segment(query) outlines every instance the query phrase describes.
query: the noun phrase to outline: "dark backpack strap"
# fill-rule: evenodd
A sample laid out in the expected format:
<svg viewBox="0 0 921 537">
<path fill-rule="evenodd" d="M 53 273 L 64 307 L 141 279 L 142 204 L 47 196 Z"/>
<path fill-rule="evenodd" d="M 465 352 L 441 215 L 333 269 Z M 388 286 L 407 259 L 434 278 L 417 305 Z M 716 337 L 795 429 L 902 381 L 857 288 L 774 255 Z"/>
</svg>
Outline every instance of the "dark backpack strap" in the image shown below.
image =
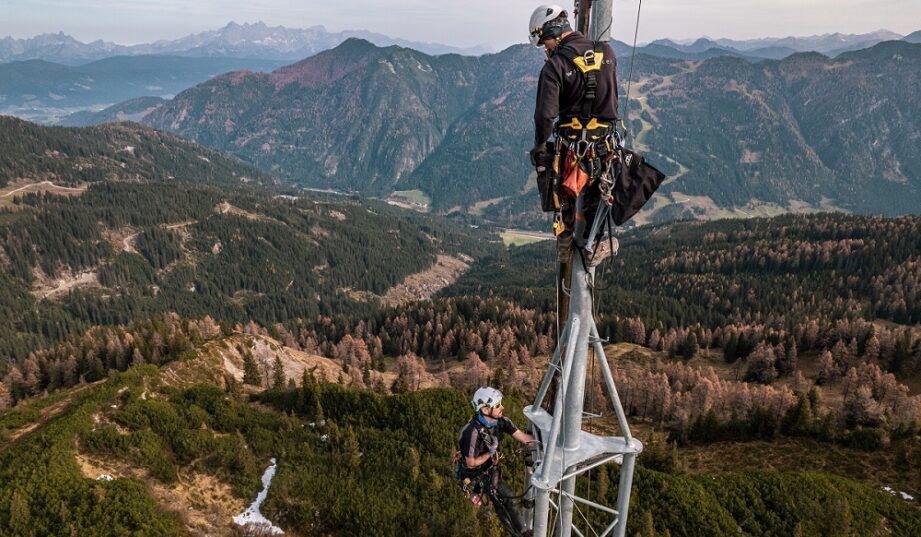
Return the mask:
<svg viewBox="0 0 921 537">
<path fill-rule="evenodd" d="M 557 46 L 553 54 L 559 54 L 567 59 L 577 67 L 579 71 L 583 73 L 586 82 L 586 86 L 581 105 L 580 114 L 580 119 L 585 120 L 590 120 L 592 111 L 596 97 L 597 91 L 598 74 L 601 69 L 595 69 L 583 72 L 581 67 L 575 62 L 575 59 L 583 56 L 574 47 L 567 45 Z M 598 54 L 603 54 L 603 42 L 597 41 L 593 43 L 593 49 L 597 59 L 594 61 L 600 61 L 601 56 Z"/>
<path fill-rule="evenodd" d="M 584 120 L 589 120 L 592 116 L 592 111 L 596 98 L 597 83 L 599 70 L 592 70 L 585 73 L 586 81 L 586 90 L 583 97 L 580 117 Z M 602 58 L 599 54 L 603 52 L 603 43 L 597 40 L 594 44 L 594 52 L 597 58 Z"/>
</svg>

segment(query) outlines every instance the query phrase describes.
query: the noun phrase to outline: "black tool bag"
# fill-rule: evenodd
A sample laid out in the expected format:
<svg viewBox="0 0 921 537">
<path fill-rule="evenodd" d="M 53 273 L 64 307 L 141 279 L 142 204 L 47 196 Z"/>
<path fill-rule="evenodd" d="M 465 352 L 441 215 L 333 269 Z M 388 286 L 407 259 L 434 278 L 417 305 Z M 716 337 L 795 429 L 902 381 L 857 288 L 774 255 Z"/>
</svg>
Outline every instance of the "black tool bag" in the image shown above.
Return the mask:
<svg viewBox="0 0 921 537">
<path fill-rule="evenodd" d="M 667 176 L 646 162 L 642 156 L 628 149 L 621 149 L 621 162 L 618 167 L 617 177 L 613 189 L 614 203 L 612 209 L 612 217 L 616 225 L 621 225 L 629 220 L 644 206 Z"/>
<path fill-rule="evenodd" d="M 555 195 L 557 188 L 557 173 L 554 169 L 554 164 L 555 156 L 553 152 L 553 144 L 547 143 L 547 153 L 542 154 L 537 163 L 537 167 L 543 171 L 537 171 L 537 183 L 541 204 L 541 209 L 545 212 L 553 212 L 557 210 L 557 205 Z"/>
</svg>

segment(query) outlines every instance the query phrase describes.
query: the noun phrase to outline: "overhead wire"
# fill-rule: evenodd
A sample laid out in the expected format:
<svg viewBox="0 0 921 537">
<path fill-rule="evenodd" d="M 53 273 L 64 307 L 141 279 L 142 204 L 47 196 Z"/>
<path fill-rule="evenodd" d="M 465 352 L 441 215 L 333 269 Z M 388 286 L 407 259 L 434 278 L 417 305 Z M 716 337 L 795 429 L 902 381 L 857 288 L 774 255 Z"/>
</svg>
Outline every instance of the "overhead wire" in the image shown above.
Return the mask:
<svg viewBox="0 0 921 537">
<path fill-rule="evenodd" d="M 642 4 L 642 0 L 639 0 L 636 20 L 634 38 L 632 48 L 630 68 L 628 79 L 627 93 L 625 101 L 625 123 L 623 123 L 624 129 L 624 137 L 625 143 L 632 130 L 626 126 L 629 125 L 629 119 L 631 90 L 635 59 L 639 25 L 640 21 Z"/>
</svg>

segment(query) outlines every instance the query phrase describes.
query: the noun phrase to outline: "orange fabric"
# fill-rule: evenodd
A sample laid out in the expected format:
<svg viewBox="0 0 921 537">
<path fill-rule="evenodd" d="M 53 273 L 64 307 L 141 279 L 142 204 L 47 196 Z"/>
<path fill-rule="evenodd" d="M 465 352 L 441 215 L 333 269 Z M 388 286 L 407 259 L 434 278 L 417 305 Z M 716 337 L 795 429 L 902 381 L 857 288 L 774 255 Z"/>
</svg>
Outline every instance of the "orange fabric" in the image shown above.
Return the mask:
<svg viewBox="0 0 921 537">
<path fill-rule="evenodd" d="M 562 186 L 568 194 L 574 197 L 579 194 L 589 181 L 589 177 L 578 161 L 574 152 L 570 150 L 567 154 L 566 163 L 564 169 L 564 179 Z"/>
</svg>

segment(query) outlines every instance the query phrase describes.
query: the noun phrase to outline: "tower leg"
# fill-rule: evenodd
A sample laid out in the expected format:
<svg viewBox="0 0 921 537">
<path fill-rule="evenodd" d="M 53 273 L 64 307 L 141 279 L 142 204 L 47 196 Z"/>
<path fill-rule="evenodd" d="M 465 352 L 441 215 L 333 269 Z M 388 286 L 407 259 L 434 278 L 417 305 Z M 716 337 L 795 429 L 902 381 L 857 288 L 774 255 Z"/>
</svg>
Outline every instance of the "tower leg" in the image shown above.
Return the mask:
<svg viewBox="0 0 921 537">
<path fill-rule="evenodd" d="M 578 316 L 580 323 L 574 353 L 566 356 L 566 360 L 572 360 L 572 369 L 564 389 L 565 402 L 562 419 L 564 468 L 566 454 L 575 452 L 580 448 L 586 377 L 587 353 L 594 323 L 592 308 L 592 299 L 590 285 L 594 276 L 594 268 L 586 268 L 579 255 L 575 253 L 572 258 L 572 270 L 570 293 L 570 312 Z M 564 494 L 560 497 L 559 536 L 570 537 L 571 533 L 574 502 L 568 495 Z M 576 476 L 563 480 L 561 490 L 570 495 L 575 494 Z"/>
<path fill-rule="evenodd" d="M 628 513 L 636 454 L 624 454 L 621 467 L 618 491 L 617 506 L 618 516 L 616 525 L 612 533 L 613 537 L 625 537 Z"/>
</svg>

